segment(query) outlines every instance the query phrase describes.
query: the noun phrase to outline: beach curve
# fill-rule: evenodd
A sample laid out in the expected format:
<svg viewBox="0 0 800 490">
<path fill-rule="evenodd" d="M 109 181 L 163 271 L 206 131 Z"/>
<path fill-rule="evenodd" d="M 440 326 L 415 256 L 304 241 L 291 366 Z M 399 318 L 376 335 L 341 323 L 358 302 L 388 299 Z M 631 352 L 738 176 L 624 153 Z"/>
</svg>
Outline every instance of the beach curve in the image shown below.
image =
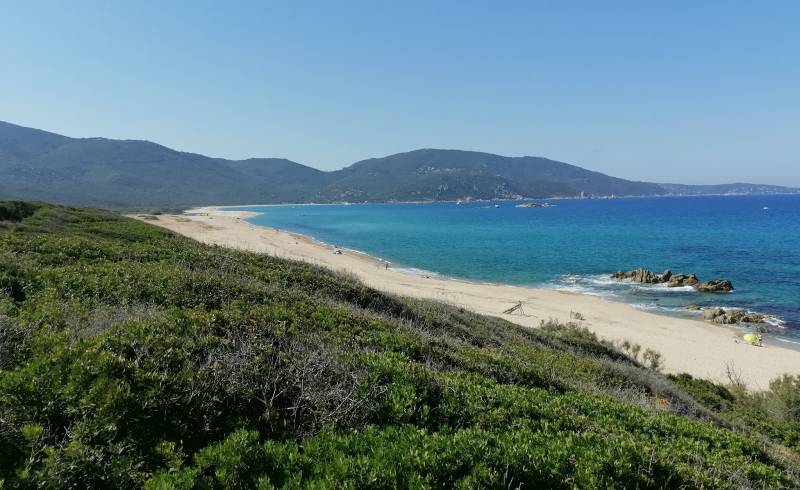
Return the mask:
<svg viewBox="0 0 800 490">
<path fill-rule="evenodd" d="M 752 390 L 768 389 L 769 381 L 784 374 L 800 374 L 800 351 L 769 343 L 764 348 L 754 347 L 737 341 L 740 332 L 732 328 L 709 324 L 702 321 L 655 314 L 593 295 L 531 287 L 481 283 L 421 274 L 412 274 L 388 267 L 380 260 L 359 252 L 340 248 L 341 253 L 333 253 L 333 247 L 301 234 L 251 224 L 245 220 L 259 213 L 228 210 L 221 207 L 204 207 L 190 210 L 181 215 L 160 215 L 147 221 L 203 243 L 228 247 L 308 262 L 337 271 L 353 274 L 370 287 L 392 294 L 439 301 L 466 308 L 481 314 L 496 316 L 526 327 L 536 327 L 543 321 L 576 322 L 594 332 L 600 337 L 619 343 L 625 341 L 662 353 L 664 371 L 670 373 L 685 372 L 697 377 L 727 384 L 731 370 Z M 502 313 L 521 301 L 523 311 L 510 314 Z M 574 320 L 577 312 L 583 320 Z"/>
</svg>

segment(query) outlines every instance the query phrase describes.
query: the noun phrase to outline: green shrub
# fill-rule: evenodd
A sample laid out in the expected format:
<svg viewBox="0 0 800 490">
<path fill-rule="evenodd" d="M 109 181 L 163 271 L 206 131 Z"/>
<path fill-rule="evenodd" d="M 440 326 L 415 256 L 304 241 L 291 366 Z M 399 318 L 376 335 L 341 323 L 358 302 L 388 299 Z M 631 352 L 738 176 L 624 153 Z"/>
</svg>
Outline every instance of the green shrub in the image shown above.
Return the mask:
<svg viewBox="0 0 800 490">
<path fill-rule="evenodd" d="M 37 204 L 23 201 L 0 201 L 0 222 L 6 221 L 11 222 L 18 222 L 33 215 L 36 210 L 41 206 Z"/>
<path fill-rule="evenodd" d="M 353 279 L 303 263 L 202 245 L 150 225 L 100 211 L 40 205 L 0 233 L 0 479 L 7 488 L 133 488 L 418 487 L 681 488 L 797 487 L 797 465 L 771 439 L 797 449 L 797 378 L 778 379 L 767 394 L 745 396 L 684 375 L 667 379 L 577 325 L 544 324 L 540 329 L 528 329 L 439 303 L 404 299 L 374 291 Z"/>
</svg>

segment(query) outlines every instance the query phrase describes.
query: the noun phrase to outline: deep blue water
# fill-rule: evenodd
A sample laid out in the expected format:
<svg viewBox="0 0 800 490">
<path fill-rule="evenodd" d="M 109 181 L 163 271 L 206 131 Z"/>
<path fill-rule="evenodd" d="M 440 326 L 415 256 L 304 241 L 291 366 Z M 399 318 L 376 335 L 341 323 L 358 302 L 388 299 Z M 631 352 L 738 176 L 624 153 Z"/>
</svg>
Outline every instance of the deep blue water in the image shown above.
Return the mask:
<svg viewBox="0 0 800 490">
<path fill-rule="evenodd" d="M 486 208 L 488 203 L 382 204 L 339 205 L 292 205 L 235 208 L 264 213 L 251 219 L 252 223 L 300 232 L 325 242 L 357 250 L 391 261 L 394 267 L 413 268 L 459 278 L 500 283 L 541 286 L 600 294 L 653 310 L 688 315 L 682 308 L 688 304 L 734 306 L 777 316 L 785 325 L 775 333 L 794 336 L 800 335 L 800 195 L 790 196 L 747 196 L 619 199 L 613 200 L 556 200 L 552 208 L 516 208 L 513 202 L 499 202 L 500 208 Z M 731 278 L 737 290 L 729 294 L 704 294 L 693 291 L 619 283 L 607 278 L 612 271 L 637 267 L 699 274 L 701 280 Z"/>
</svg>

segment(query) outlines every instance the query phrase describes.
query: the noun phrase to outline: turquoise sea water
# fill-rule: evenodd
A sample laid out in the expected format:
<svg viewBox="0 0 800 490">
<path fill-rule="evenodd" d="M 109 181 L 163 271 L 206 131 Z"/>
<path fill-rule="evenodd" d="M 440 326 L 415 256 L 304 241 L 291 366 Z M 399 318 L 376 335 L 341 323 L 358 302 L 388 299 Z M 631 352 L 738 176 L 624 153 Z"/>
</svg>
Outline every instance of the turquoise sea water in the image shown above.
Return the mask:
<svg viewBox="0 0 800 490">
<path fill-rule="evenodd" d="M 486 208 L 490 203 L 466 203 L 254 206 L 234 208 L 264 213 L 250 219 L 251 223 L 304 233 L 327 243 L 361 251 L 390 261 L 392 266 L 479 281 L 546 287 L 598 294 L 659 312 L 678 315 L 694 315 L 683 308 L 688 304 L 734 306 L 776 316 L 776 334 L 788 337 L 800 337 L 800 196 L 730 196 L 722 197 L 642 198 L 607 200 L 554 200 L 551 208 L 515 208 L 516 202 L 498 202 L 500 208 Z M 622 283 L 609 279 L 610 272 L 639 267 L 697 274 L 701 279 L 730 278 L 737 289 L 730 294 L 704 294 L 687 289 Z"/>
</svg>

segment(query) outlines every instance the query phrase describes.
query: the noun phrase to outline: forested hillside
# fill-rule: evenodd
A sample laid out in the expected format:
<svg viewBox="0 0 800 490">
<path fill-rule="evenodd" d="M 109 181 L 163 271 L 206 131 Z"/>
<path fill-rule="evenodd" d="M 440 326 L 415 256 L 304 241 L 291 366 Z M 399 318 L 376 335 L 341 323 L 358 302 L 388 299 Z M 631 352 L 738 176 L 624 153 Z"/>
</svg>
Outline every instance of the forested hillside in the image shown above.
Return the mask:
<svg viewBox="0 0 800 490">
<path fill-rule="evenodd" d="M 311 265 L 200 244 L 157 227 L 104 211 L 17 202 L 0 203 L 0 487 L 7 488 L 519 488 L 757 488 L 798 487 L 800 382 L 792 377 L 774 382 L 772 391 L 756 395 L 683 376 L 668 379 L 576 326 L 547 324 L 534 331 L 450 306 L 395 297 L 368 288 L 356 280 Z"/>
<path fill-rule="evenodd" d="M 208 204 L 237 204 L 257 202 L 278 202 L 309 199 L 308 192 L 317 188 L 323 172 L 283 159 L 252 159 L 238 162 L 178 151 L 146 141 L 93 138 L 71 138 L 0 122 L 0 199 L 48 200 L 56 202 L 118 208 L 164 208 Z"/>
<path fill-rule="evenodd" d="M 98 138 L 74 138 L 0 122 L 0 199 L 38 200 L 119 209 L 173 209 L 206 205 L 259 204 L 298 202 L 344 202 L 433 201 L 465 199 L 503 199 L 589 196 L 648 196 L 668 194 L 693 194 L 726 192 L 757 193 L 797 192 L 793 189 L 749 184 L 735 184 L 723 186 L 683 186 L 631 181 L 588 170 L 577 166 L 540 157 L 510 157 L 472 151 L 425 149 L 365 160 L 335 171 L 326 172 L 285 159 L 259 158 L 235 161 L 178 151 L 147 141 Z"/>
</svg>

